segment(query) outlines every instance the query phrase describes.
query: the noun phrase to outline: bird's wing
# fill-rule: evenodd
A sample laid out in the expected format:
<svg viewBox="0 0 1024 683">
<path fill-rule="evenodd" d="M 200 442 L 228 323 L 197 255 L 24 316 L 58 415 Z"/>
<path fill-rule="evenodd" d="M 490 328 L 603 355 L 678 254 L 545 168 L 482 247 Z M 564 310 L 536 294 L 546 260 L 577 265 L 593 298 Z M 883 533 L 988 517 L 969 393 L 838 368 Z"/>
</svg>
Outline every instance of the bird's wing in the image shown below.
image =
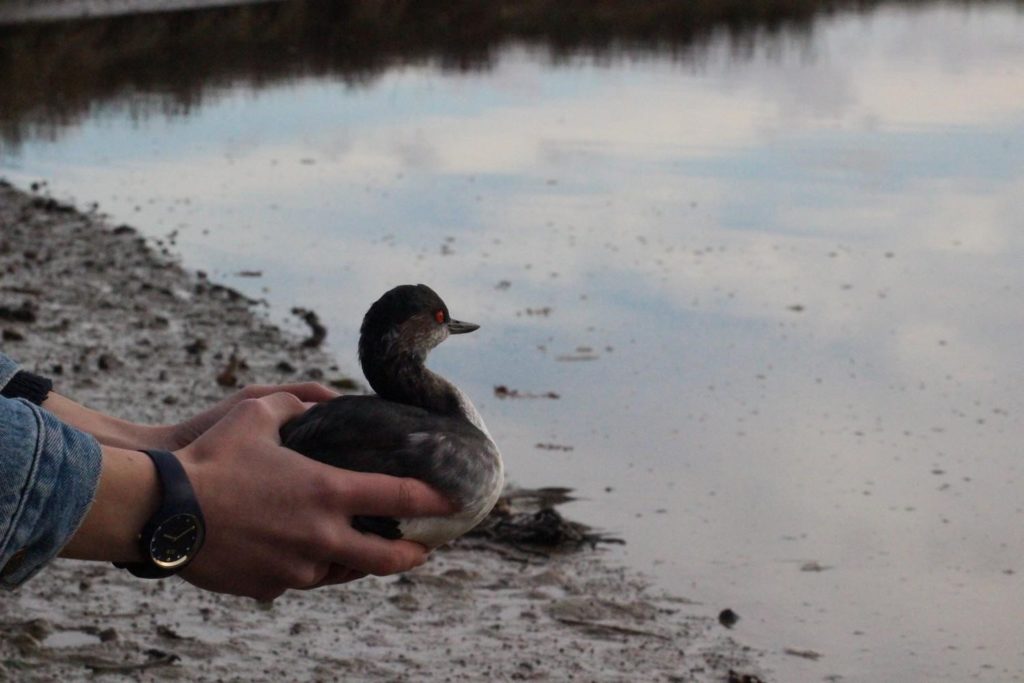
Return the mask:
<svg viewBox="0 0 1024 683">
<path fill-rule="evenodd" d="M 365 472 L 378 472 L 395 476 L 412 477 L 425 481 L 462 504 L 479 489 L 481 482 L 492 473 L 486 466 L 498 458 L 497 452 L 490 440 L 468 422 L 430 413 L 418 407 L 386 401 L 375 396 L 343 396 L 318 405 L 285 425 L 281 432 L 283 445 L 322 462 L 346 469 Z"/>
</svg>

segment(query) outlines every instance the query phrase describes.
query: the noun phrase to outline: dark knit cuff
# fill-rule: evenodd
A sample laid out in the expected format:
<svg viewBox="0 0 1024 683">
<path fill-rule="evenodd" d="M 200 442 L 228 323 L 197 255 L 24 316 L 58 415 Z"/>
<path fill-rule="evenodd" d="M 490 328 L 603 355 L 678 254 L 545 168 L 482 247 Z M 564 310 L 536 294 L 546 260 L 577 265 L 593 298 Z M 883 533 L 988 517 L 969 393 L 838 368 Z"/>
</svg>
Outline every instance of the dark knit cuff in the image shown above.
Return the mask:
<svg viewBox="0 0 1024 683">
<path fill-rule="evenodd" d="M 7 398 L 23 398 L 37 405 L 41 405 L 53 387 L 53 382 L 47 378 L 24 371 L 18 371 L 0 391 L 0 395 Z"/>
</svg>

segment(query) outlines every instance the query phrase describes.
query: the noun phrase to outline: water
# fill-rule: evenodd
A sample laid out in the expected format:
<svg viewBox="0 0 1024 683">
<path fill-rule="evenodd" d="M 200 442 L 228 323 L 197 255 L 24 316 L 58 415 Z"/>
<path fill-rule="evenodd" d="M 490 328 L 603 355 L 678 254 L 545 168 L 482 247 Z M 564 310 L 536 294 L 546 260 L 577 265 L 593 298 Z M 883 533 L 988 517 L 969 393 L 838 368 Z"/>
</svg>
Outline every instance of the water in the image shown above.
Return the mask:
<svg viewBox="0 0 1024 683">
<path fill-rule="evenodd" d="M 42 177 L 58 197 L 97 203 L 114 218 L 174 244 L 186 263 L 269 303 L 272 317 L 301 330 L 288 312 L 294 304 L 316 309 L 326 322 L 333 352 L 354 371 L 358 324 L 368 303 L 393 284 L 425 281 L 445 296 L 454 317 L 482 324 L 480 332 L 448 341 L 430 360 L 473 396 L 505 454 L 511 478 L 522 485 L 570 485 L 582 496 L 569 514 L 619 534 L 629 543 L 612 553 L 677 594 L 740 613 L 737 638 L 765 649 L 780 680 L 1024 680 L 1024 553 L 1021 466 L 1024 306 L 1024 15 L 1017 4 L 890 5 L 864 13 L 818 17 L 794 27 L 732 35 L 712 30 L 683 49 L 648 45 L 562 52 L 533 41 L 506 41 L 456 67 L 428 51 L 352 72 L 303 68 L 261 79 L 263 65 L 174 87 L 119 87 L 58 116 L 46 107 L 9 107 L 0 173 L 23 186 Z M 500 400 L 496 385 L 541 397 Z M 817 661 L 784 653 L 785 649 L 820 653 Z"/>
</svg>

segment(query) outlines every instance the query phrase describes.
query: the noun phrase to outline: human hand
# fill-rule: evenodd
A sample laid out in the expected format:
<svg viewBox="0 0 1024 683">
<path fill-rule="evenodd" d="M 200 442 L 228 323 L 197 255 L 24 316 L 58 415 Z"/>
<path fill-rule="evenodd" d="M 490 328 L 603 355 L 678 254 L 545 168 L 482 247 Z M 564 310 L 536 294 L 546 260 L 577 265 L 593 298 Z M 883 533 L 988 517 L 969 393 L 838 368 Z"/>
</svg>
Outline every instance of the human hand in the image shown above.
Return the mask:
<svg viewBox="0 0 1024 683">
<path fill-rule="evenodd" d="M 151 439 L 160 443 L 144 444 L 148 447 L 175 450 L 187 446 L 209 429 L 237 405 L 245 400 L 258 399 L 276 393 L 288 393 L 307 403 L 321 402 L 337 397 L 338 393 L 318 383 L 308 382 L 280 385 L 249 385 L 223 399 L 204 411 L 178 424 L 155 428 Z"/>
<path fill-rule="evenodd" d="M 350 527 L 353 515 L 406 517 L 453 514 L 455 506 L 421 481 L 344 470 L 325 465 L 280 446 L 279 428 L 306 408 L 301 400 L 291 393 L 272 393 L 264 397 L 237 401 L 215 425 L 177 453 L 193 485 L 206 522 L 206 540 L 202 549 L 182 575 L 186 580 L 204 589 L 272 600 L 289 588 L 308 588 L 347 581 L 367 574 L 388 575 L 410 569 L 426 561 L 427 551 L 419 544 L 361 533 Z"/>
<path fill-rule="evenodd" d="M 309 403 L 325 401 L 338 396 L 337 392 L 317 383 L 309 382 L 280 385 L 250 385 L 223 399 L 209 408 L 187 420 L 175 425 L 144 425 L 120 419 L 88 408 L 55 392 L 50 392 L 42 406 L 64 422 L 91 434 L 103 445 L 127 449 L 138 449 L 147 448 L 173 451 L 187 446 L 215 424 L 235 406 L 246 400 L 259 398 L 281 392 L 292 394 L 301 401 Z"/>
</svg>

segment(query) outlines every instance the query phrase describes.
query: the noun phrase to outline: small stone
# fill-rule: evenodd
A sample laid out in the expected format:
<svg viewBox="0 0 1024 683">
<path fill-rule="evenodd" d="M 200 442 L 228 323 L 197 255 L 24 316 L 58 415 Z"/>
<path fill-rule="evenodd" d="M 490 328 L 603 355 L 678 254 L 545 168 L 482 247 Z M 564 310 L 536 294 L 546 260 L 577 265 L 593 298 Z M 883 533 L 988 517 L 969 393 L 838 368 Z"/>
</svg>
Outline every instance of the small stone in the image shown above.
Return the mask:
<svg viewBox="0 0 1024 683">
<path fill-rule="evenodd" d="M 417 611 L 420 607 L 420 602 L 415 596 L 409 593 L 400 593 L 400 594 L 389 597 L 388 601 L 400 610 L 407 611 Z"/>
<path fill-rule="evenodd" d="M 24 300 L 21 305 L 16 308 L 4 305 L 0 305 L 0 320 L 6 320 L 14 322 L 34 323 L 37 319 L 38 308 L 35 303 L 30 300 Z"/>
<path fill-rule="evenodd" d="M 23 632 L 38 640 L 42 641 L 54 631 L 52 624 L 48 620 L 41 618 L 37 618 L 26 622 L 23 626 Z"/>
<path fill-rule="evenodd" d="M 184 349 L 188 354 L 197 356 L 208 350 L 208 345 L 205 339 L 197 338 L 191 343 L 185 346 Z"/>
<path fill-rule="evenodd" d="M 823 565 L 815 561 L 809 561 L 801 564 L 800 570 L 804 572 L 822 572 L 832 568 L 827 565 Z"/>
<path fill-rule="evenodd" d="M 123 367 L 124 365 L 122 361 L 112 354 L 106 353 L 100 355 L 97 361 L 97 366 L 100 370 L 107 371 L 117 370 Z"/>
<path fill-rule="evenodd" d="M 30 654 L 38 651 L 42 646 L 40 641 L 31 635 L 23 632 L 15 635 L 11 637 L 10 642 L 15 645 L 19 652 L 24 655 Z"/>
<path fill-rule="evenodd" d="M 223 387 L 234 387 L 238 385 L 239 381 L 237 373 L 240 368 L 240 361 L 236 354 L 232 353 L 225 367 L 216 377 L 217 384 Z"/>
</svg>

